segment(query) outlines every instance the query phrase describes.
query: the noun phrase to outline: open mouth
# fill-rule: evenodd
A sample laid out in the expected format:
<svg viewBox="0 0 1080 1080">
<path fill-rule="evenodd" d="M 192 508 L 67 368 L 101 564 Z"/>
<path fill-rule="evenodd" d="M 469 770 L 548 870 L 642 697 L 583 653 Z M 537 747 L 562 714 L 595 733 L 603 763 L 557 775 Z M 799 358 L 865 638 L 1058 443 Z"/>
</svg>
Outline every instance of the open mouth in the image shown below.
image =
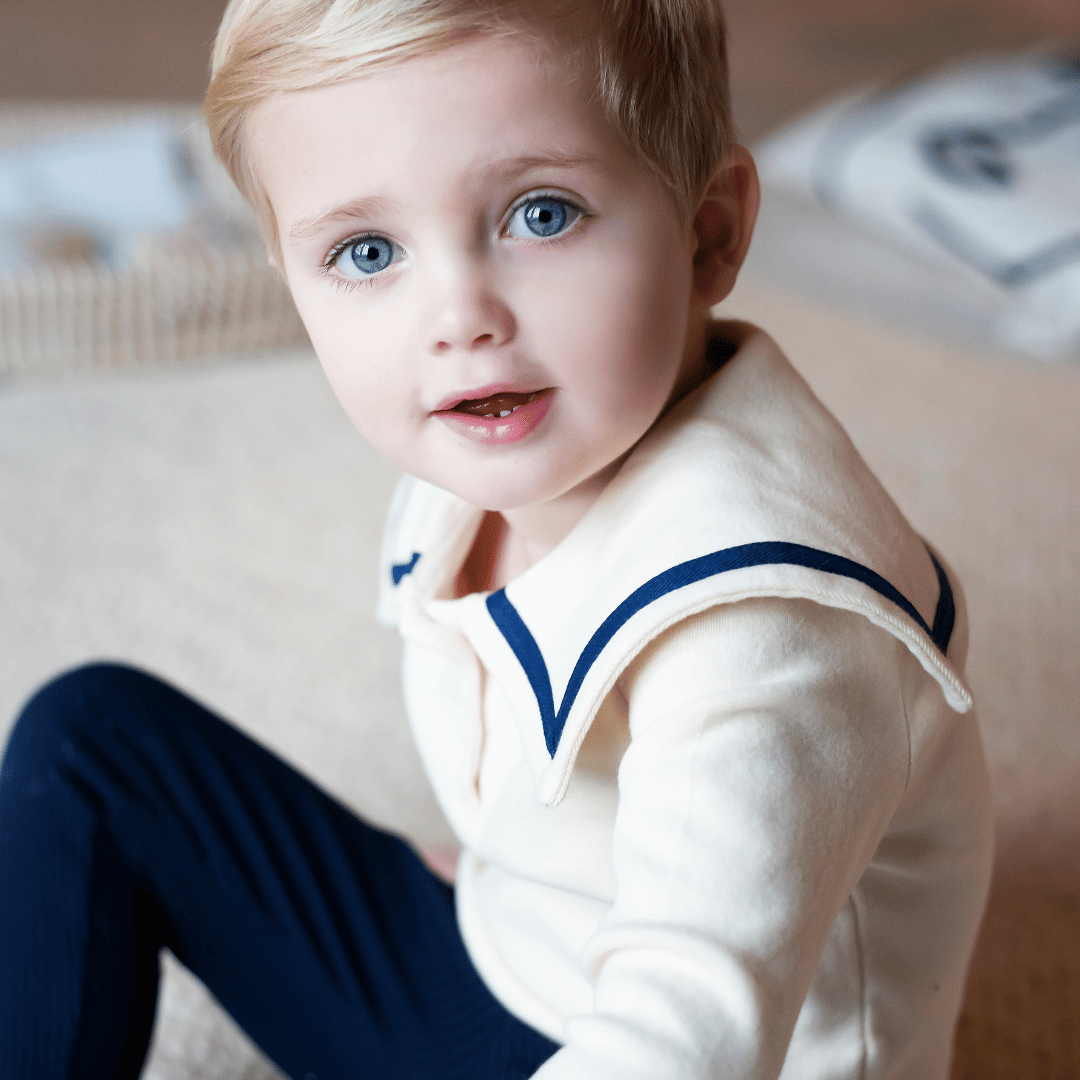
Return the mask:
<svg viewBox="0 0 1080 1080">
<path fill-rule="evenodd" d="M 530 392 L 500 391 L 473 399 L 462 399 L 451 405 L 449 400 L 444 408 L 435 411 L 433 416 L 469 441 L 486 446 L 504 445 L 520 441 L 537 429 L 544 421 L 555 395 L 554 387 Z"/>
<path fill-rule="evenodd" d="M 449 411 L 472 416 L 493 419 L 508 417 L 518 409 L 532 402 L 542 391 L 527 393 L 500 393 L 483 398 L 462 400 Z"/>
</svg>

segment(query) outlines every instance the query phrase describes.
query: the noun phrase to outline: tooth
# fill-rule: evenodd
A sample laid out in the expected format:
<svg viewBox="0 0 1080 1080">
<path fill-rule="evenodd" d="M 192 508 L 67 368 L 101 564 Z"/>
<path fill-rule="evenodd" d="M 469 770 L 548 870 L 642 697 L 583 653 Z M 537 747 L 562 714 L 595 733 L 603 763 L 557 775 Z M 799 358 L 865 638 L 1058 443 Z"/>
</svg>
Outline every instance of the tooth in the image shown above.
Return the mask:
<svg viewBox="0 0 1080 1080">
<path fill-rule="evenodd" d="M 508 416 L 514 410 L 503 410 L 498 414 L 500 418 Z"/>
</svg>

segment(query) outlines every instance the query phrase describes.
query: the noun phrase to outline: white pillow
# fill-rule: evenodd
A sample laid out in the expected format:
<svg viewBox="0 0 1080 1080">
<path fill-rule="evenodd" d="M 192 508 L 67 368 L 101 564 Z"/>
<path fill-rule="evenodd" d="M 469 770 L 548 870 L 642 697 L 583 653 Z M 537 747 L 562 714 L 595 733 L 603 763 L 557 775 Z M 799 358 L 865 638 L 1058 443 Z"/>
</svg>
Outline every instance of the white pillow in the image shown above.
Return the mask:
<svg viewBox="0 0 1080 1080">
<path fill-rule="evenodd" d="M 910 252 L 980 282 L 997 294 L 994 331 L 1003 346 L 1047 359 L 1080 358 L 1080 62 L 1026 55 L 987 59 L 941 71 L 917 81 L 863 91 L 825 107 L 776 134 L 755 149 L 764 183 L 903 246 Z"/>
</svg>

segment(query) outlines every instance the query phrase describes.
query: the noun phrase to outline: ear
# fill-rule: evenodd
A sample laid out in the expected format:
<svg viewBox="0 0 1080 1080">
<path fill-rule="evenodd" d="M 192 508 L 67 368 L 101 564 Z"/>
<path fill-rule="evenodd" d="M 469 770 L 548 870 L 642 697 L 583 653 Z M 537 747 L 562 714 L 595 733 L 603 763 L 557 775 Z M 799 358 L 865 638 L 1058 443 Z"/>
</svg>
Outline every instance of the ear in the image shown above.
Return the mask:
<svg viewBox="0 0 1080 1080">
<path fill-rule="evenodd" d="M 731 291 L 748 250 L 760 202 L 760 188 L 755 164 L 748 150 L 737 145 L 725 158 L 707 187 L 692 222 L 697 243 L 693 261 L 692 303 L 703 308 L 711 307 L 725 298 Z"/>
</svg>

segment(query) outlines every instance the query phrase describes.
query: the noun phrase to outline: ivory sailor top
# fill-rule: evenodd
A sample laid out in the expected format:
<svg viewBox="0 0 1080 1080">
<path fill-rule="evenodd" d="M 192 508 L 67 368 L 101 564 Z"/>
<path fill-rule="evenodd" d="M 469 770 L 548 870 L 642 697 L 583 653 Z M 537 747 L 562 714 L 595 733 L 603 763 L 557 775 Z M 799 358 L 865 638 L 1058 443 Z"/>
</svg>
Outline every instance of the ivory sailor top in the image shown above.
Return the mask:
<svg viewBox="0 0 1080 1080">
<path fill-rule="evenodd" d="M 768 336 L 743 324 L 719 324 L 735 355 L 653 426 L 569 537 L 502 590 L 453 599 L 452 588 L 484 512 L 412 477 L 401 481 L 384 538 L 379 616 L 404 638 L 403 682 L 410 723 L 436 795 L 463 847 L 456 886 L 459 923 L 473 963 L 509 1011 L 564 1045 L 536 1074 L 538 1080 L 714 1080 L 718 1077 L 945 1080 L 970 952 L 987 893 L 992 849 L 990 798 L 979 734 L 962 672 L 968 630 L 962 595 L 941 559 L 916 535 L 839 427 Z"/>
</svg>

